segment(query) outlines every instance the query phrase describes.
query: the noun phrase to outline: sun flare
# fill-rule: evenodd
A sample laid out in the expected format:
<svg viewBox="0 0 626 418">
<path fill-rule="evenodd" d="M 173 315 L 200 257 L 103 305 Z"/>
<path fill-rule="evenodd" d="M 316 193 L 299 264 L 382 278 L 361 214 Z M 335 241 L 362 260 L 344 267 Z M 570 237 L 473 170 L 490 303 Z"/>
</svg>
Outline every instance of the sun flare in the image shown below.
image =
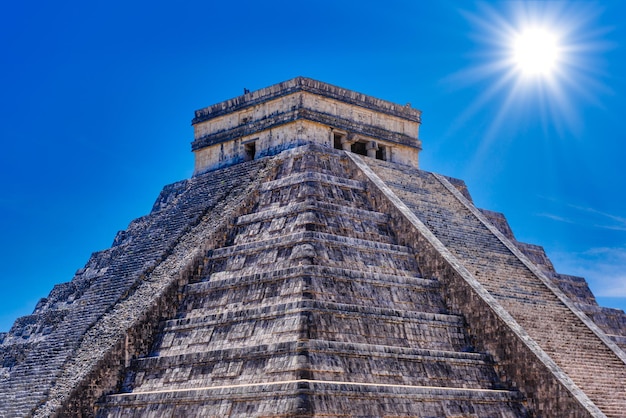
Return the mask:
<svg viewBox="0 0 626 418">
<path fill-rule="evenodd" d="M 600 96 L 611 91 L 610 85 L 605 84 L 603 69 L 607 64 L 603 54 L 616 47 L 603 40 L 603 36 L 614 29 L 598 24 L 602 9 L 590 2 L 527 2 L 519 1 L 495 6 L 483 1 L 476 11 L 462 11 L 463 16 L 472 27 L 467 40 L 476 41 L 474 45 L 468 43 L 468 65 L 449 77 L 450 82 L 460 87 L 481 86 L 482 90 L 459 118 L 459 127 L 471 120 L 476 113 L 489 109 L 493 117 L 484 136 L 484 143 L 496 141 L 514 126 L 526 126 L 530 123 L 541 123 L 546 132 L 556 132 L 559 136 L 567 132 L 578 134 L 584 120 L 580 113 L 581 103 L 599 104 Z"/>
<path fill-rule="evenodd" d="M 538 28 L 531 28 L 523 31 L 516 36 L 513 40 L 513 59 L 517 68 L 525 75 L 550 75 L 558 63 L 559 55 L 559 45 L 557 37 L 551 32 L 547 30 Z"/>
</svg>

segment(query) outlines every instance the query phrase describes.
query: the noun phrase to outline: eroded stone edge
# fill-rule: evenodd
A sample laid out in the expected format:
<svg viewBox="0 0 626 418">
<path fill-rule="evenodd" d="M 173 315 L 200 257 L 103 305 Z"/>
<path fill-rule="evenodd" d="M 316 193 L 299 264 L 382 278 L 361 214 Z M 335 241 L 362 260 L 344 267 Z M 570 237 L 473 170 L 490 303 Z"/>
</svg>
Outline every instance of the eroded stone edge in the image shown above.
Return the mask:
<svg viewBox="0 0 626 418">
<path fill-rule="evenodd" d="M 76 405 L 67 405 L 76 397 L 83 397 L 76 392 L 90 387 L 90 382 L 101 368 L 111 368 L 101 363 L 109 357 L 119 358 L 119 351 L 128 351 L 128 334 L 135 328 L 141 328 L 152 309 L 157 309 L 173 286 L 178 286 L 192 271 L 194 267 L 203 257 L 210 243 L 230 219 L 236 217 L 241 208 L 252 196 L 276 163 L 277 158 L 272 158 L 259 172 L 255 179 L 250 182 L 242 193 L 233 197 L 233 191 L 240 190 L 237 186 L 229 193 L 230 199 L 226 198 L 219 202 L 212 212 L 221 207 L 219 219 L 204 220 L 183 235 L 170 255 L 160 263 L 135 291 L 124 300 L 119 302 L 88 330 L 74 356 L 66 366 L 51 389 L 47 400 L 34 411 L 33 417 L 42 417 L 57 416 L 75 412 Z M 100 379 L 101 375 L 94 378 Z"/>
<path fill-rule="evenodd" d="M 607 417 L 539 345 L 528 334 L 482 285 L 427 227 L 363 160 L 363 159 L 354 153 L 346 152 L 348 156 L 374 185 L 405 218 L 417 231 L 444 259 L 449 265 L 472 289 L 490 308 L 493 312 L 536 357 L 587 412 L 593 417 Z"/>
<path fill-rule="evenodd" d="M 484 225 L 538 278 L 556 295 L 563 304 L 569 309 L 606 345 L 614 352 L 619 359 L 626 364 L 626 353 L 618 346 L 582 311 L 548 278 L 543 273 L 524 253 L 492 224 L 486 218 L 477 208 L 473 205 L 448 181 L 442 176 L 435 173 L 431 173 L 438 181 Z"/>
</svg>

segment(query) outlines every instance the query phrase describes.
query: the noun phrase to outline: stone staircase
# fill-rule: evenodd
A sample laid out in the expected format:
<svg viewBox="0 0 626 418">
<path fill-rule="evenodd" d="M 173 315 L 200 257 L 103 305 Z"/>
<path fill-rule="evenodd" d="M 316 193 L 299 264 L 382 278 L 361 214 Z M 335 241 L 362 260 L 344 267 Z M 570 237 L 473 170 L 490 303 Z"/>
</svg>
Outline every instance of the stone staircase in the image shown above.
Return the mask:
<svg viewBox="0 0 626 418">
<path fill-rule="evenodd" d="M 52 391 L 61 386 L 64 367 L 73 358 L 86 332 L 99 321 L 103 314 L 129 293 L 137 283 L 165 258 L 178 241 L 208 211 L 227 196 L 229 192 L 254 178 L 262 167 L 263 162 L 252 162 L 248 164 L 229 167 L 210 176 L 201 176 L 169 186 L 162 192 L 151 214 L 134 220 L 127 230 L 119 233 L 112 248 L 92 255 L 85 268 L 79 270 L 71 282 L 55 286 L 49 296 L 40 301 L 33 315 L 18 319 L 0 346 L 0 417 L 32 416 L 35 410 L 51 399 L 58 400 Z M 116 342 L 108 336 L 102 336 L 102 344 Z"/>
<path fill-rule="evenodd" d="M 442 299 L 439 281 L 421 276 L 412 248 L 397 245 L 394 232 L 389 229 L 388 216 L 373 210 L 363 182 L 352 180 L 353 165 L 340 152 L 314 154 L 300 150 L 285 158 L 275 180 L 264 184 L 253 211 L 236 219 L 226 246 L 207 252 L 201 274 L 181 291 L 177 315 L 163 321 L 151 355 L 133 360 L 119 393 L 105 397 L 98 407 L 98 416 L 184 416 L 191 411 L 197 416 L 345 416 L 348 410 L 354 416 L 527 417 L 521 394 L 507 389 L 498 379 L 491 356 L 474 351 L 462 317 L 449 313 Z"/>
<path fill-rule="evenodd" d="M 609 417 L 626 417 L 626 369 L 619 349 L 615 350 L 593 331 L 570 306 L 566 305 L 553 290 L 496 236 L 477 216 L 470 203 L 453 192 L 453 185 L 444 178 L 419 170 L 367 159 L 367 163 L 383 181 L 434 234 L 437 238 L 489 292 L 590 399 Z"/>
</svg>

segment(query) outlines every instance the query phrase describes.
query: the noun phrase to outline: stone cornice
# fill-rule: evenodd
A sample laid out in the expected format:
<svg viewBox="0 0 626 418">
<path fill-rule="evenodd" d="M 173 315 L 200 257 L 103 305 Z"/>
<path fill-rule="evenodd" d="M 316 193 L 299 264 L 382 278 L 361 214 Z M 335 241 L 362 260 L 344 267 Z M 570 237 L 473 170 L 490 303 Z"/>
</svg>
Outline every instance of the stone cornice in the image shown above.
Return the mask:
<svg viewBox="0 0 626 418">
<path fill-rule="evenodd" d="M 206 135 L 199 138 L 192 142 L 192 151 L 196 151 L 203 148 L 245 136 L 249 136 L 259 132 L 299 120 L 306 120 L 315 122 L 330 126 L 337 129 L 348 131 L 354 134 L 360 134 L 369 137 L 421 149 L 419 140 L 408 135 L 393 132 L 379 127 L 357 123 L 353 121 L 325 113 L 303 108 L 277 114 L 229 129 Z"/>
<path fill-rule="evenodd" d="M 421 111 L 408 106 L 404 106 L 363 94 L 304 77 L 298 77 L 287 81 L 224 101 L 202 109 L 196 110 L 192 125 L 206 121 L 238 110 L 302 91 L 326 97 L 357 106 L 416 122 L 421 124 Z"/>
</svg>

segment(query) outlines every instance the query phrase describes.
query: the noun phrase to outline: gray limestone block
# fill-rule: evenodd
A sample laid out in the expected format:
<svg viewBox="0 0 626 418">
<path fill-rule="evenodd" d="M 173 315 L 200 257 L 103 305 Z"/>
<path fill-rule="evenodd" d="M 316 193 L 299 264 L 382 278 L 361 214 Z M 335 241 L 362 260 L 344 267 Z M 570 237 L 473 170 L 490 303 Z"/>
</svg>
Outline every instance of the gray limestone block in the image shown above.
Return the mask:
<svg viewBox="0 0 626 418">
<path fill-rule="evenodd" d="M 154 203 L 152 208 L 151 213 L 163 210 L 175 200 L 179 196 L 183 193 L 189 184 L 189 180 L 185 180 L 165 186 Z"/>
<path fill-rule="evenodd" d="M 501 232 L 509 239 L 514 240 L 514 235 L 512 230 L 504 214 L 497 212 L 492 211 L 485 209 L 480 209 L 481 213 Z"/>
</svg>

